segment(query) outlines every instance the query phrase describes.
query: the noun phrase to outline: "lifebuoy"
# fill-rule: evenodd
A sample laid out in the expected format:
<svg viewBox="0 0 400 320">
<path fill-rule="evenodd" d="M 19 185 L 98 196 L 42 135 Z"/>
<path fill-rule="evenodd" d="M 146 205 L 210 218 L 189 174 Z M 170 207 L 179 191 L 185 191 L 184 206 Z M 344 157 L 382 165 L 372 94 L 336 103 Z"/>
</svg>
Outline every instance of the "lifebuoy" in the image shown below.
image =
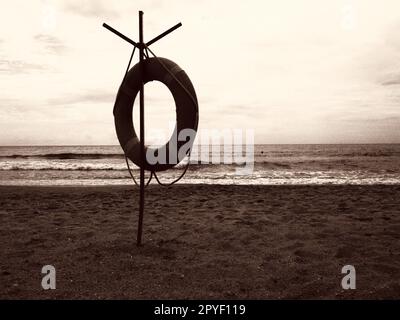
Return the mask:
<svg viewBox="0 0 400 320">
<path fill-rule="evenodd" d="M 188 141 L 181 141 L 175 138 L 183 129 L 190 129 L 196 132 L 198 125 L 198 106 L 196 94 L 193 86 L 187 74 L 174 62 L 165 58 L 148 58 L 143 61 L 144 71 L 144 76 L 143 83 L 156 80 L 165 84 L 172 94 L 175 101 L 176 109 L 176 124 L 174 133 L 166 144 L 159 148 L 152 151 L 158 154 L 161 152 L 167 156 L 165 163 L 150 163 L 146 157 L 145 163 L 141 164 L 140 153 L 140 142 L 134 128 L 132 118 L 133 105 L 136 97 L 140 89 L 141 77 L 140 67 L 139 63 L 130 69 L 119 89 L 114 106 L 114 117 L 117 136 L 121 146 L 126 156 L 134 163 L 138 166 L 153 172 L 158 171 L 163 171 L 173 167 L 181 161 L 178 152 L 170 152 L 171 147 L 178 151 L 184 145 L 191 149 L 194 137 Z M 145 153 L 146 155 L 149 147 L 145 145 Z"/>
</svg>

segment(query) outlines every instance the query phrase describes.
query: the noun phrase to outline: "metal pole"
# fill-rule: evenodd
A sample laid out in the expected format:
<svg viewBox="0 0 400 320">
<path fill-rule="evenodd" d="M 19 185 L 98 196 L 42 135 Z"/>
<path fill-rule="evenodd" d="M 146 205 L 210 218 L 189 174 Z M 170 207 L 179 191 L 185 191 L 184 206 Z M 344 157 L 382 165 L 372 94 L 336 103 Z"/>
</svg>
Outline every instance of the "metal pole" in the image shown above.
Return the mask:
<svg viewBox="0 0 400 320">
<path fill-rule="evenodd" d="M 139 10 L 139 38 L 140 66 L 141 78 L 142 80 L 140 86 L 140 155 L 141 159 L 140 176 L 140 188 L 139 211 L 138 227 L 137 240 L 137 246 L 141 246 L 142 234 L 142 229 L 144 209 L 144 190 L 145 186 L 144 179 L 144 165 L 145 161 L 144 136 L 144 85 L 143 81 L 144 77 L 144 66 L 143 62 L 144 58 L 144 52 L 143 29 L 143 12 Z"/>
<path fill-rule="evenodd" d="M 137 246 L 140 246 L 142 241 L 142 230 L 144 210 L 145 177 L 144 166 L 146 160 L 145 153 L 145 141 L 144 108 L 144 83 L 143 81 L 145 73 L 145 69 L 143 61 L 144 57 L 145 44 L 143 38 L 143 12 L 139 10 L 139 42 L 137 43 L 107 24 L 103 22 L 103 27 L 104 27 L 134 46 L 134 47 L 139 49 L 140 61 L 139 59 L 141 79 L 140 88 L 140 157 L 142 165 L 140 169 L 140 186 L 139 209 L 138 229 L 137 236 Z M 183 25 L 179 23 L 148 42 L 146 46 L 149 46 Z M 134 52 L 133 51 L 129 61 L 128 68 L 131 62 Z M 128 69 L 125 75 L 126 76 Z"/>
</svg>

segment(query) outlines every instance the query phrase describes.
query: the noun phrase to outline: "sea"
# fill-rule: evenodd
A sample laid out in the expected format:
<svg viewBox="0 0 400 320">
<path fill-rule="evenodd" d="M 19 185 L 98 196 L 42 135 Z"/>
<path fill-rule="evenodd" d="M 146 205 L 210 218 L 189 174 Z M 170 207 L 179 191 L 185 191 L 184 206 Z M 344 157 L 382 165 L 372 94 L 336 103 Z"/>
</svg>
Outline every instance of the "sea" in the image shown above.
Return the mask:
<svg viewBox="0 0 400 320">
<path fill-rule="evenodd" d="M 246 147 L 229 150 L 198 147 L 192 154 L 190 159 L 185 159 L 173 169 L 158 173 L 159 180 L 164 183 L 168 183 L 179 177 L 189 161 L 189 167 L 185 175 L 178 183 L 193 184 L 284 185 L 302 185 L 351 184 L 355 185 L 400 184 L 400 144 L 307 144 L 299 145 L 260 144 L 254 146 L 253 163 L 244 163 Z M 120 146 L 2 146 L 0 150 L 0 186 L 79 186 L 127 185 L 134 184 L 126 164 L 124 155 Z M 131 172 L 134 177 L 139 178 L 139 168 L 131 163 Z M 231 152 L 232 163 L 222 160 Z M 148 171 L 145 179 L 149 178 Z M 152 183 L 157 183 L 153 178 Z"/>
</svg>

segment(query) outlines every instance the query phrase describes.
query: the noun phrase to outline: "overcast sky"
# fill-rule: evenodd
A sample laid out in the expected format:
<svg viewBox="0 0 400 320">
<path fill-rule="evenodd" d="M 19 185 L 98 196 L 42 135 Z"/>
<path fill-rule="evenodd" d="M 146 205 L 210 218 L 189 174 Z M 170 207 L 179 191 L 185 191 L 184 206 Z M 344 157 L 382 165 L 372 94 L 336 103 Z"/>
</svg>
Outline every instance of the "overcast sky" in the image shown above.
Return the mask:
<svg viewBox="0 0 400 320">
<path fill-rule="evenodd" d="M 118 144 L 114 128 L 112 110 L 115 96 L 131 52 L 131 46 L 100 26 L 104 21 L 134 39 L 138 39 L 138 10 L 144 10 L 145 39 L 150 39 L 179 22 L 184 26 L 152 46 L 153 51 L 176 62 L 187 72 L 195 87 L 199 101 L 201 129 L 254 128 L 256 143 L 335 143 L 400 142 L 400 2 L 396 0 L 346 0 L 214 1 L 80 1 L 0 0 L 0 145 Z M 166 129 L 175 116 L 173 101 L 168 91 L 159 84 L 146 84 L 146 124 L 148 131 L 158 128 Z"/>
</svg>

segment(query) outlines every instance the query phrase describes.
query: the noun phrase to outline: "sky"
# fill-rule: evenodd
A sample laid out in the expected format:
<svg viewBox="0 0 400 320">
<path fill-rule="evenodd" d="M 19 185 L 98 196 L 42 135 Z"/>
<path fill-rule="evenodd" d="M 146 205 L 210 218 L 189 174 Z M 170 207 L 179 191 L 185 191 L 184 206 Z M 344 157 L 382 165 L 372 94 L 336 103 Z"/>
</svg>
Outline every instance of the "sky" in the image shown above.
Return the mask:
<svg viewBox="0 0 400 320">
<path fill-rule="evenodd" d="M 183 26 L 150 47 L 157 55 L 173 60 L 185 70 L 195 87 L 199 102 L 200 120 L 198 129 L 254 129 L 256 143 L 400 143 L 400 2 L 396 0 L 280 0 L 217 1 L 171 0 L 129 1 L 0 0 L 0 145 L 99 145 L 118 144 L 112 112 L 114 101 L 132 49 L 130 45 L 102 27 L 102 23 L 106 22 L 134 40 L 138 40 L 138 10 L 144 10 L 144 35 L 146 41 L 181 21 Z M 175 117 L 175 107 L 172 96 L 162 84 L 154 82 L 145 86 L 146 106 L 146 141 L 159 138 L 155 132 L 170 131 Z M 137 127 L 138 109 L 135 102 L 134 121 Z"/>
</svg>

